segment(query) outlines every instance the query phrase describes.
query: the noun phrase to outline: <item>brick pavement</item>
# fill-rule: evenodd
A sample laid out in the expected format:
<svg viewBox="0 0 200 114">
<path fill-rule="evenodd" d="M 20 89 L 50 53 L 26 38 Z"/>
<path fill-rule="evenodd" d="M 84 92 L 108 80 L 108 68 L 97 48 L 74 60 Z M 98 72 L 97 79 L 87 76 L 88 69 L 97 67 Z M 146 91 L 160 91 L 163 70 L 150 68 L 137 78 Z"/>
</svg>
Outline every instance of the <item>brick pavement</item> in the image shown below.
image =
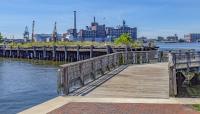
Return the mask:
<svg viewBox="0 0 200 114">
<path fill-rule="evenodd" d="M 200 112 L 198 112 L 192 109 L 191 106 L 187 105 L 173 104 L 139 104 L 117 103 L 69 103 L 47 114 L 200 114 Z"/>
</svg>

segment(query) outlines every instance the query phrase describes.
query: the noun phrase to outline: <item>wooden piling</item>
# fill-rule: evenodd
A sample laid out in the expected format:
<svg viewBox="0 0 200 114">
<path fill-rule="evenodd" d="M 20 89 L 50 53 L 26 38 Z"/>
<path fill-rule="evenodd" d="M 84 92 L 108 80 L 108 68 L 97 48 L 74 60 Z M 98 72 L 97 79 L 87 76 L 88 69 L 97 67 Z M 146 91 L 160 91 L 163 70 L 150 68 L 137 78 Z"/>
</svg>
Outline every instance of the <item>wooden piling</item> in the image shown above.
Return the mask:
<svg viewBox="0 0 200 114">
<path fill-rule="evenodd" d="M 93 58 L 93 52 L 94 46 L 92 44 L 90 47 L 90 58 Z"/>
<path fill-rule="evenodd" d="M 80 59 L 80 45 L 78 45 L 77 48 L 77 55 L 76 58 L 78 62 Z"/>
<path fill-rule="evenodd" d="M 68 59 L 68 55 L 67 51 L 68 47 L 66 45 L 64 48 L 64 60 L 67 61 Z"/>
</svg>

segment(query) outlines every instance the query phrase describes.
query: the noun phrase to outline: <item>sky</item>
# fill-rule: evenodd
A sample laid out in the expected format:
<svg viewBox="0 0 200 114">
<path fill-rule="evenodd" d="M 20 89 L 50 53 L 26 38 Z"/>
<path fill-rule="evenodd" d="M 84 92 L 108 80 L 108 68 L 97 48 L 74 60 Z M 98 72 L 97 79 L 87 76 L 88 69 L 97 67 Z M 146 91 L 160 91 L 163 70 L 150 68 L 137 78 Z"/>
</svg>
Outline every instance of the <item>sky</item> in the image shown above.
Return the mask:
<svg viewBox="0 0 200 114">
<path fill-rule="evenodd" d="M 88 25 L 93 21 L 93 17 L 96 16 L 96 21 L 100 24 L 106 24 L 106 26 L 111 26 L 115 27 L 118 25 L 122 25 L 122 20 L 126 20 L 126 24 L 131 27 L 138 27 L 138 37 L 144 36 L 150 38 L 155 38 L 158 36 L 163 36 L 165 37 L 171 35 L 178 34 L 179 37 L 183 37 L 184 34 L 193 33 L 200 33 L 200 0 L 0 0 L 0 32 L 5 36 L 9 38 L 13 36 L 13 35 L 17 38 L 21 38 L 26 26 L 28 26 L 30 32 L 31 30 L 32 19 L 36 21 L 36 25 L 35 29 L 36 33 L 52 33 L 55 20 L 57 21 L 58 27 L 58 33 L 64 33 L 68 29 L 73 27 L 73 11 L 76 10 L 77 12 L 77 27 L 81 29 Z"/>
</svg>

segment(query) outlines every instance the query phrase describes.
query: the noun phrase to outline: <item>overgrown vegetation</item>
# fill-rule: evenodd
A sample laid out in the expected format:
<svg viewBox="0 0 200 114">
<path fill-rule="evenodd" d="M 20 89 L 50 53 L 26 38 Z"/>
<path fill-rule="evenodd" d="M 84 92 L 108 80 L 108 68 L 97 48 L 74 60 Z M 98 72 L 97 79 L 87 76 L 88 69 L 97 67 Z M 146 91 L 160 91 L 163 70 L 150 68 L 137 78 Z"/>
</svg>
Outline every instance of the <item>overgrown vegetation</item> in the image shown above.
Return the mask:
<svg viewBox="0 0 200 114">
<path fill-rule="evenodd" d="M 193 105 L 194 109 L 198 111 L 200 111 L 200 104 L 197 104 Z"/>
<path fill-rule="evenodd" d="M 1 33 L 0 34 L 0 45 L 3 41 L 3 37 Z"/>
<path fill-rule="evenodd" d="M 119 45 L 122 46 L 130 46 L 134 48 L 138 48 L 142 46 L 142 44 L 133 40 L 133 38 L 129 35 L 131 34 L 126 33 L 124 34 L 123 34 L 118 38 L 114 41 L 115 44 L 119 46 Z"/>
<path fill-rule="evenodd" d="M 18 47 L 18 46 L 22 48 L 27 48 L 35 46 L 39 47 L 44 46 L 48 47 L 55 46 L 78 46 L 76 45 L 85 46 L 92 46 L 90 45 L 98 46 L 102 46 L 109 45 L 114 46 L 114 44 L 112 43 L 106 42 L 106 43 L 90 42 L 64 42 L 61 41 L 57 42 L 38 42 L 22 43 L 11 43 L 8 45 L 14 47 Z"/>
<path fill-rule="evenodd" d="M 138 42 L 133 40 L 133 38 L 129 35 L 131 34 L 126 33 L 124 34 L 123 34 L 118 38 L 113 42 L 115 43 L 107 42 L 91 42 L 87 41 L 81 42 L 80 41 L 74 42 L 69 42 L 71 41 L 65 42 L 60 41 L 56 42 L 37 42 L 21 43 L 9 43 L 8 45 L 13 47 L 14 48 L 18 47 L 25 48 L 29 48 L 34 46 L 38 47 L 47 46 L 45 47 L 58 46 L 78 46 L 76 45 L 85 46 L 92 46 L 90 45 L 99 46 L 104 46 L 108 45 L 113 46 L 129 46 L 135 48 L 139 48 L 143 45 L 142 44 Z"/>
</svg>

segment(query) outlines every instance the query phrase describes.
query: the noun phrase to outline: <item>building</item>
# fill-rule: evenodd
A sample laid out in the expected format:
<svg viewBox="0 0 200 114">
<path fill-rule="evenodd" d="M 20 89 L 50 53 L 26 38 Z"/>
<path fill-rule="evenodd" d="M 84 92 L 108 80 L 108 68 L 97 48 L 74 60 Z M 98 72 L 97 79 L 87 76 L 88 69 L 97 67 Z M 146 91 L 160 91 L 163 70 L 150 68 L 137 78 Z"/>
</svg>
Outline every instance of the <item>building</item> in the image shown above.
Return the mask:
<svg viewBox="0 0 200 114">
<path fill-rule="evenodd" d="M 96 22 L 96 18 L 94 16 L 94 21 L 92 22 L 90 26 L 86 26 L 86 29 L 82 29 L 78 32 L 76 25 L 76 11 L 74 11 L 74 28 L 72 29 L 67 30 L 67 33 L 64 33 L 62 41 L 92 41 L 103 42 L 112 41 L 116 38 L 117 38 L 121 35 L 125 33 L 129 33 L 134 40 L 138 39 L 137 38 L 137 28 L 133 28 L 126 26 L 125 20 L 124 22 L 123 20 L 123 25 L 116 28 L 112 27 L 107 27 L 103 24 L 104 25 L 100 25 L 100 24 Z"/>
<path fill-rule="evenodd" d="M 184 39 L 188 42 L 200 42 L 200 33 L 192 33 L 188 35 L 184 35 Z"/>
<path fill-rule="evenodd" d="M 158 36 L 157 39 L 158 43 L 159 42 L 165 41 L 165 38 L 160 36 Z"/>
<path fill-rule="evenodd" d="M 178 36 L 176 34 L 173 36 L 169 36 L 165 39 L 169 42 L 178 42 Z"/>
<path fill-rule="evenodd" d="M 97 41 L 102 42 L 106 41 L 106 30 L 105 32 L 106 28 L 105 25 L 99 25 L 96 21 L 94 16 L 94 20 L 91 24 L 91 26 L 86 26 L 86 29 L 85 30 L 83 29 L 80 30 L 78 34 L 78 39 L 81 41 Z"/>
<path fill-rule="evenodd" d="M 144 43 L 147 43 L 148 41 L 147 37 L 139 37 L 141 38 L 137 38 L 137 41 Z"/>
<path fill-rule="evenodd" d="M 4 43 L 24 43 L 24 39 L 19 39 L 11 38 L 13 39 L 4 38 Z"/>
<path fill-rule="evenodd" d="M 78 40 L 77 36 L 78 38 L 77 34 L 77 30 L 76 19 L 76 11 L 74 11 L 74 28 L 70 29 L 67 30 L 67 33 L 64 33 L 63 37 L 64 36 L 62 40 L 63 41 L 77 41 Z"/>
<path fill-rule="evenodd" d="M 121 35 L 125 33 L 129 33 L 133 39 L 133 40 L 137 40 L 137 28 L 136 27 L 134 28 L 128 27 L 125 22 L 126 21 L 123 21 L 123 25 L 121 26 L 116 27 L 118 28 L 108 27 L 106 29 L 106 34 L 107 36 L 112 38 L 113 41 L 114 39 L 119 37 Z"/>
<path fill-rule="evenodd" d="M 39 42 L 47 42 L 51 41 L 53 35 L 51 34 L 35 34 L 34 37 L 34 41 Z M 57 34 L 57 41 L 61 41 L 62 35 L 61 34 Z"/>
</svg>

